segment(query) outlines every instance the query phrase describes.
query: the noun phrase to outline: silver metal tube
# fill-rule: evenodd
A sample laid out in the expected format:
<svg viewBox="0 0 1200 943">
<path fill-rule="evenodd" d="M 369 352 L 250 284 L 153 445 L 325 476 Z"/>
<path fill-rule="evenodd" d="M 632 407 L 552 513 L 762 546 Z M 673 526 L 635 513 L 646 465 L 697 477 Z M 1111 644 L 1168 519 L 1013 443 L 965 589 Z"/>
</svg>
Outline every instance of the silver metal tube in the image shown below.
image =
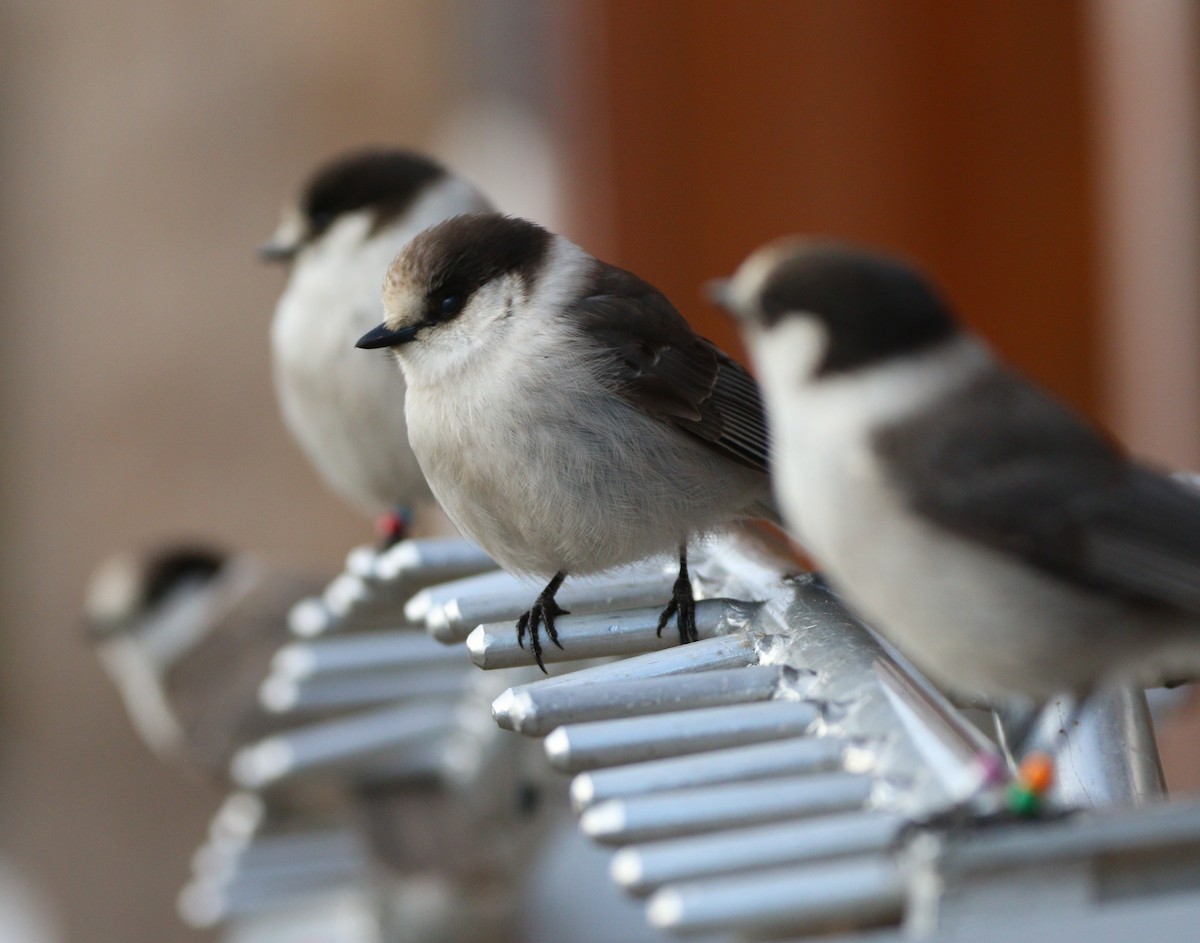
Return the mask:
<svg viewBox="0 0 1200 943">
<path fill-rule="evenodd" d="M 1126 687 L 1097 691 L 1085 703 L 1075 723 L 1065 736 L 1053 736 L 1055 763 L 1054 801 L 1063 805 L 1090 808 L 1109 806 L 1138 806 L 1161 798 L 1165 792 L 1165 783 L 1148 706 L 1142 690 Z M 1046 708 L 1042 719 L 1056 735 L 1073 709 L 1056 702 Z"/>
<path fill-rule="evenodd" d="M 638 716 L 679 710 L 767 700 L 774 696 L 785 677 L 794 680 L 798 677 L 796 671 L 779 666 L 755 666 L 648 680 L 610 682 L 604 685 L 539 688 L 525 685 L 521 690 L 509 689 L 492 703 L 492 715 L 501 727 L 532 736 L 542 736 L 559 725 L 629 716 Z"/>
<path fill-rule="evenodd" d="M 289 624 L 296 635 L 307 638 L 334 631 L 410 627 L 421 624 L 406 620 L 403 609 L 404 601 L 425 586 L 495 569 L 495 564 L 477 546 L 457 539 L 424 539 L 403 542 L 377 556 L 368 548 L 357 548 L 348 556 L 345 571 L 329 583 L 321 597 L 302 601 L 289 616 Z"/>
<path fill-rule="evenodd" d="M 394 591 L 381 591 L 381 585 L 349 573 L 342 573 L 329 583 L 322 595 L 322 600 L 333 621 L 332 627 L 339 631 L 383 629 L 420 628 L 407 620 L 403 612 L 404 596 Z"/>
<path fill-rule="evenodd" d="M 688 673 L 738 667 L 755 664 L 758 660 L 758 644 L 756 639 L 745 633 L 739 632 L 631 657 L 618 661 L 589 667 L 515 686 L 511 690 L 518 692 L 526 688 L 572 687 L 641 679 L 660 678 Z"/>
<path fill-rule="evenodd" d="M 845 743 L 834 737 L 792 737 L 786 739 L 724 749 L 580 773 L 571 781 L 570 794 L 573 808 L 578 812 L 605 800 L 673 790 L 830 770 L 840 767 Z"/>
<path fill-rule="evenodd" d="M 247 842 L 262 825 L 266 819 L 267 813 L 266 803 L 262 797 L 251 792 L 235 791 L 225 798 L 211 820 L 209 827 L 210 840 Z"/>
<path fill-rule="evenodd" d="M 674 934 L 684 935 L 735 929 L 739 934 L 816 931 L 831 926 L 861 926 L 898 918 L 904 905 L 905 881 L 896 863 L 891 858 L 869 857 L 760 872 L 738 877 L 714 879 L 664 887 L 649 899 L 646 916 L 651 925 Z"/>
<path fill-rule="evenodd" d="M 442 616 L 434 616 L 435 612 L 460 597 L 480 595 L 507 594 L 523 589 L 527 592 L 532 590 L 535 596 L 539 588 L 534 581 L 519 578 L 501 570 L 493 570 L 470 576 L 429 585 L 411 596 L 404 606 L 406 618 L 411 622 L 425 625 L 427 630 L 436 635 L 431 629 L 430 620 L 440 620 Z"/>
<path fill-rule="evenodd" d="M 424 587 L 494 570 L 497 565 L 482 549 L 473 543 L 459 538 L 423 538 L 402 541 L 376 557 L 371 576 L 390 591 L 394 599 L 406 599 Z"/>
<path fill-rule="evenodd" d="M 402 603 L 417 591 L 427 586 L 496 569 L 496 564 L 476 545 L 458 538 L 422 538 L 402 541 L 383 551 L 370 545 L 356 547 L 346 556 L 345 573 L 361 580 L 368 588 L 373 599 Z"/>
<path fill-rule="evenodd" d="M 623 570 L 597 577 L 588 577 L 567 581 L 555 598 L 564 609 L 578 617 L 587 613 L 657 606 L 659 614 L 670 598 L 676 574 L 644 566 Z M 513 622 L 528 609 L 542 587 L 511 577 L 510 585 L 494 585 L 485 592 L 465 592 L 444 600 L 440 606 L 431 606 L 425 616 L 426 629 L 442 643 L 464 641 L 478 625 L 499 622 Z M 415 604 L 413 611 L 419 610 L 420 604 Z"/>
<path fill-rule="evenodd" d="M 310 887 L 314 885 L 333 883 L 348 876 L 366 876 L 368 865 L 367 859 L 361 854 L 328 853 L 320 858 L 295 858 L 289 861 L 278 862 L 268 867 L 248 867 L 234 866 L 228 872 L 205 879 L 213 886 L 228 889 L 270 888 L 282 890 L 298 885 Z"/>
<path fill-rule="evenodd" d="M 344 565 L 344 571 L 365 580 L 376 580 L 376 567 L 379 559 L 382 555 L 377 547 L 372 545 L 360 545 L 351 549 L 347 554 Z"/>
<path fill-rule="evenodd" d="M 237 752 L 231 764 L 232 777 L 243 788 L 260 788 L 296 775 L 382 757 L 411 745 L 419 746 L 432 737 L 443 737 L 455 724 L 453 713 L 438 705 L 402 705 L 308 726 L 267 738 Z"/>
<path fill-rule="evenodd" d="M 425 666 L 431 664 L 457 663 L 465 667 L 467 660 L 461 652 L 441 646 L 420 631 L 374 632 L 308 642 L 292 643 L 281 648 L 272 659 L 271 668 L 273 674 L 300 680 L 324 674 L 365 669 L 378 670 L 384 668 L 403 669 L 409 666 Z"/>
<path fill-rule="evenodd" d="M 182 920 L 190 926 L 198 928 L 208 928 L 227 920 L 260 912 L 294 902 L 310 903 L 313 897 L 320 894 L 332 894 L 359 883 L 364 879 L 360 868 L 338 874 L 322 875 L 309 880 L 294 880 L 283 884 L 251 882 L 234 884 L 224 887 L 203 881 L 193 881 L 182 890 L 177 902 L 177 910 Z"/>
<path fill-rule="evenodd" d="M 298 601 L 289 611 L 287 620 L 290 631 L 299 638 L 313 638 L 331 631 L 335 628 L 335 621 L 320 597 L 311 597 Z"/>
<path fill-rule="evenodd" d="M 803 776 L 719 785 L 611 800 L 595 804 L 582 813 L 580 829 L 593 840 L 607 844 L 624 844 L 706 832 L 753 824 L 843 811 L 860 807 L 870 796 L 872 781 L 870 777 L 844 772 L 830 772 Z"/>
<path fill-rule="evenodd" d="M 206 843 L 193 855 L 193 870 L 199 876 L 211 877 L 231 871 L 236 865 L 244 868 L 267 867 L 296 858 L 316 858 L 326 854 L 344 854 L 355 853 L 364 858 L 362 843 L 356 832 L 343 826 L 306 831 L 258 836 L 246 844 L 234 846 Z"/>
<path fill-rule="evenodd" d="M 350 767 L 347 775 L 358 783 L 371 784 L 423 781 L 440 776 L 443 768 L 446 743 L 445 735 L 431 735 L 427 737 L 380 753 Z"/>
<path fill-rule="evenodd" d="M 259 688 L 259 702 L 266 711 L 275 714 L 320 711 L 351 707 L 362 707 L 412 700 L 447 702 L 456 702 L 470 685 L 470 676 L 463 668 L 450 666 L 421 666 L 416 670 L 366 672 L 361 671 L 299 679 L 272 675 Z"/>
<path fill-rule="evenodd" d="M 545 752 L 553 768 L 569 772 L 699 752 L 740 744 L 780 739 L 805 733 L 819 715 L 818 709 L 811 703 L 783 701 L 681 711 L 645 717 L 602 721 L 558 727 L 544 741 Z"/>
<path fill-rule="evenodd" d="M 368 859 L 361 847 L 342 847 L 314 845 L 310 847 L 298 847 L 295 854 L 285 857 L 277 857 L 267 860 L 247 859 L 245 855 L 234 856 L 196 875 L 214 884 L 228 886 L 234 883 L 253 882 L 286 884 L 293 879 L 305 881 L 318 879 L 322 876 L 335 877 L 348 872 L 365 871 L 368 866 Z"/>
<path fill-rule="evenodd" d="M 780 866 L 887 850 L 907 820 L 901 814 L 876 811 L 857 811 L 782 822 L 709 834 L 665 840 L 622 848 L 613 857 L 610 869 L 613 880 L 631 894 L 645 895 L 665 884 Z"/>
<path fill-rule="evenodd" d="M 636 654 L 679 646 L 679 635 L 673 627 L 666 627 L 660 636 L 656 629 L 662 610 L 656 607 L 605 613 L 560 616 L 556 622 L 561 648 L 543 637 L 542 657 L 547 664 L 601 657 Z M 469 636 L 466 643 L 470 659 L 478 667 L 488 670 L 535 664 L 528 642 L 523 648 L 519 643 L 513 622 L 499 622 L 479 625 Z M 722 599 L 703 600 L 696 604 L 696 626 L 701 638 L 711 638 L 744 621 L 747 604 Z"/>
</svg>

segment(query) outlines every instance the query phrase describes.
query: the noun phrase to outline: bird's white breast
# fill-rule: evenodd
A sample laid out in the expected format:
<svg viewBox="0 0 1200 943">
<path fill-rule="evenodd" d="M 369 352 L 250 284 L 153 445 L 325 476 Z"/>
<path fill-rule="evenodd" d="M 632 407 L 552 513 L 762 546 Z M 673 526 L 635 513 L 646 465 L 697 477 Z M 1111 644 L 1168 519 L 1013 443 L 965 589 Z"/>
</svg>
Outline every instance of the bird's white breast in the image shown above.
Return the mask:
<svg viewBox="0 0 1200 943">
<path fill-rule="evenodd" d="M 755 343 L 755 353 L 772 427 L 774 484 L 785 517 L 814 553 L 838 557 L 844 544 L 858 544 L 863 530 L 876 526 L 876 515 L 897 499 L 883 477 L 871 439 L 876 430 L 887 424 L 915 414 L 930 402 L 987 367 L 987 353 L 969 341 L 957 342 L 928 355 L 859 371 L 813 379 L 811 375 L 820 352 L 814 326 L 805 319 L 787 319 Z"/>
<path fill-rule="evenodd" d="M 350 246 L 339 240 L 314 247 L 299 260 L 277 308 L 272 333 L 276 386 L 283 414 L 290 431 L 333 490 L 374 514 L 427 496 L 416 462 L 409 449 L 403 411 L 404 383 L 390 357 L 354 348 L 356 340 L 382 320 L 379 285 L 396 247 L 394 240 L 379 237 Z"/>
<path fill-rule="evenodd" d="M 429 499 L 430 492 L 409 445 L 404 413 L 404 381 L 390 354 L 356 349 L 356 340 L 383 320 L 381 290 L 384 274 L 396 254 L 420 231 L 453 215 L 487 210 L 487 202 L 466 182 L 449 177 L 428 189 L 400 219 L 372 234 L 372 217 L 366 212 L 346 215 L 297 258 L 271 328 L 277 392 L 286 424 L 309 458 L 333 489 L 372 514 Z"/>
</svg>

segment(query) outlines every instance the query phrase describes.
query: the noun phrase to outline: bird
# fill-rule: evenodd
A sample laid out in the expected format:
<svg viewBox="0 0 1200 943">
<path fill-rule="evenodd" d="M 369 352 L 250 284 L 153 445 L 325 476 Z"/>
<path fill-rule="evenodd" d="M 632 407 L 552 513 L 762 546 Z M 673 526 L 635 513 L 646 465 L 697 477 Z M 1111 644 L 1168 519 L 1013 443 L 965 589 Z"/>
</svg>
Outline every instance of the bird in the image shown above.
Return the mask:
<svg viewBox="0 0 1200 943">
<path fill-rule="evenodd" d="M 682 643 L 696 638 L 694 601 L 687 566 L 687 542 L 742 516 L 769 514 L 768 435 L 757 384 L 742 366 L 694 331 L 663 294 L 631 272 L 599 260 L 575 244 L 528 220 L 493 213 L 463 215 L 428 229 L 401 251 L 388 270 L 383 289 L 384 322 L 358 340 L 359 348 L 391 348 L 407 380 L 406 412 L 411 445 L 437 499 L 456 526 L 511 572 L 550 580 L 516 625 L 521 646 L 528 631 L 533 658 L 544 671 L 539 628 L 560 648 L 554 618 L 565 613 L 554 597 L 567 575 L 595 573 L 651 556 L 678 551 L 679 574 L 658 625 L 659 634 L 674 615 Z"/>
<path fill-rule="evenodd" d="M 285 620 L 293 603 L 318 589 L 318 581 L 301 574 L 270 568 L 250 554 L 229 554 L 203 541 L 169 541 L 145 551 L 112 553 L 95 568 L 86 592 L 83 614 L 89 637 L 103 666 L 116 686 L 138 735 L 161 760 L 202 773 L 214 781 L 229 783 L 229 762 L 238 748 L 278 730 L 286 722 L 265 713 L 258 704 L 258 690 L 274 653 L 291 638 Z"/>
<path fill-rule="evenodd" d="M 850 604 L 943 688 L 975 703 L 1040 702 L 1068 692 L 1082 701 L 1109 683 L 1149 685 L 1193 675 L 1200 665 L 1200 493 L 1129 457 L 1112 439 L 1001 361 L 980 338 L 965 328 L 928 279 L 908 263 L 877 251 L 821 238 L 787 237 L 757 249 L 713 293 L 739 322 L 764 395 L 773 435 L 772 480 L 783 520 Z"/>
<path fill-rule="evenodd" d="M 277 230 L 258 251 L 264 260 L 290 263 L 288 281 L 275 309 L 271 337 L 275 386 L 285 425 L 327 485 L 350 503 L 379 518 L 385 546 L 402 538 L 413 507 L 431 502 L 431 494 L 409 446 L 404 417 L 404 382 L 387 357 L 366 358 L 352 349 L 356 338 L 380 320 L 380 286 L 391 259 L 420 231 L 457 214 L 490 211 L 490 201 L 474 186 L 425 156 L 399 149 L 371 148 L 348 152 L 321 165 L 310 175 L 293 204 L 285 208 Z"/>
</svg>

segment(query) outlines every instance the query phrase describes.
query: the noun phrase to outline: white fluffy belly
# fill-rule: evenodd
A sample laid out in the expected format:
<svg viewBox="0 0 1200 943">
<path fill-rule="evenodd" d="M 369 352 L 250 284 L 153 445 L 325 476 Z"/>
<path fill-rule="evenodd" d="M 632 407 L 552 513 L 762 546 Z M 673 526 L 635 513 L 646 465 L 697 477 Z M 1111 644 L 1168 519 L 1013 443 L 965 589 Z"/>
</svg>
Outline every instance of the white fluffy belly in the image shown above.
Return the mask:
<svg viewBox="0 0 1200 943">
<path fill-rule="evenodd" d="M 576 574 L 600 571 L 656 554 L 672 552 L 693 533 L 719 526 L 767 491 L 764 476 L 723 459 L 663 423 L 609 398 L 591 397 L 568 406 L 560 400 L 546 402 L 547 409 L 531 410 L 527 402 L 489 403 L 486 415 L 473 410 L 466 415 L 462 398 L 436 401 L 428 391 L 410 392 L 409 417 L 413 446 L 436 496 L 452 520 L 507 569 L 546 577 L 560 570 Z"/>
</svg>

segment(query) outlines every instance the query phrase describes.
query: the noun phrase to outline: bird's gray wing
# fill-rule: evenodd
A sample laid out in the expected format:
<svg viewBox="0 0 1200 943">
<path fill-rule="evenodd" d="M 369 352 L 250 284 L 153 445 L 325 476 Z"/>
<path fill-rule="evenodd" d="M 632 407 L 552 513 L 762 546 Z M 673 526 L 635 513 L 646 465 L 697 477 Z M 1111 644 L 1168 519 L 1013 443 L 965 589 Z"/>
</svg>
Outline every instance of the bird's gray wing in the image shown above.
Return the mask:
<svg viewBox="0 0 1200 943">
<path fill-rule="evenodd" d="M 617 393 L 637 407 L 676 426 L 724 456 L 766 473 L 769 448 L 766 420 L 757 383 L 741 365 L 694 332 L 665 296 L 630 272 L 599 262 L 586 296 L 572 308 L 571 315 L 589 337 L 599 342 L 614 369 Z"/>
<path fill-rule="evenodd" d="M 927 412 L 879 430 L 874 440 L 875 450 L 913 509 L 948 530 L 1006 552 L 1070 582 L 1132 598 L 1200 612 L 1200 494 L 1182 483 L 1128 461 L 1121 452 L 1062 406 L 1011 373 L 997 367 Z"/>
</svg>

